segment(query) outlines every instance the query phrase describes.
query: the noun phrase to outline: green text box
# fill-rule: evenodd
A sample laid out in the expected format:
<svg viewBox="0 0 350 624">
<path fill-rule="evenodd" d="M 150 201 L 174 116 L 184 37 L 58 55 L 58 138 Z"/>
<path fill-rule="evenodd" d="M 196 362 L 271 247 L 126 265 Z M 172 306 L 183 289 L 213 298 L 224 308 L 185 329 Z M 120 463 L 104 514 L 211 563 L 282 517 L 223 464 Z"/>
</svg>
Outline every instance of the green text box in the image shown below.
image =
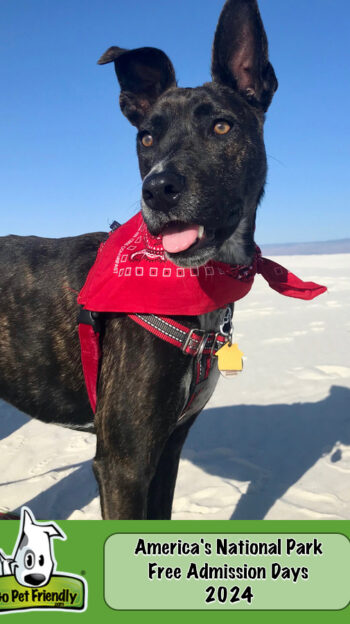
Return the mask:
<svg viewBox="0 0 350 624">
<path fill-rule="evenodd" d="M 110 608 L 122 610 L 207 610 L 211 609 L 254 610 L 339 610 L 346 607 L 350 599 L 350 547 L 348 539 L 340 534 L 191 534 L 116 534 L 109 537 L 105 545 L 105 599 Z"/>
</svg>

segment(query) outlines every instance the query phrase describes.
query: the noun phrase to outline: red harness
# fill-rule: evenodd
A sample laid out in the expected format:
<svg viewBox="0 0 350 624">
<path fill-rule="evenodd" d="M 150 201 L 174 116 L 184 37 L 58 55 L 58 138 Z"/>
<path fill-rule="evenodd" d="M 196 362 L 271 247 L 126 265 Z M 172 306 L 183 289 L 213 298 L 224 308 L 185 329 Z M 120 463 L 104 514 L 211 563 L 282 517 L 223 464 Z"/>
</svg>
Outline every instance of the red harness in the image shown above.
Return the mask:
<svg viewBox="0 0 350 624">
<path fill-rule="evenodd" d="M 201 384 L 208 379 L 215 354 L 229 339 L 229 331 L 205 331 L 198 329 L 191 329 L 168 317 L 151 315 L 130 314 L 129 317 L 148 331 L 165 341 L 181 349 L 184 354 L 193 357 L 194 372 L 188 400 L 179 420 L 183 418 L 193 401 L 201 390 Z M 97 398 L 97 384 L 100 360 L 102 355 L 100 345 L 100 316 L 87 310 L 82 309 L 79 316 L 79 335 L 81 347 L 81 356 L 84 375 L 87 391 L 92 409 L 95 413 Z M 229 322 L 227 328 L 231 328 Z"/>
<path fill-rule="evenodd" d="M 176 266 L 165 257 L 161 237 L 151 237 L 140 212 L 126 223 L 111 233 L 107 241 L 101 244 L 94 264 L 78 297 L 78 302 L 82 307 L 79 319 L 79 332 L 83 370 L 90 403 L 94 413 L 96 408 L 96 390 L 101 353 L 99 334 L 99 313 L 117 312 L 126 314 L 137 323 L 160 338 L 182 349 L 184 353 L 196 358 L 196 377 L 199 383 L 208 378 L 213 357 L 220 346 L 228 340 L 227 334 L 217 331 L 205 332 L 189 329 L 168 316 L 197 316 L 227 306 L 245 296 L 251 288 L 256 273 L 260 273 L 273 289 L 284 295 L 309 300 L 326 291 L 326 287 L 310 282 L 304 282 L 280 265 L 261 256 L 260 248 L 256 247 L 256 254 L 250 266 L 233 266 L 212 260 L 199 268 L 185 268 Z"/>
</svg>

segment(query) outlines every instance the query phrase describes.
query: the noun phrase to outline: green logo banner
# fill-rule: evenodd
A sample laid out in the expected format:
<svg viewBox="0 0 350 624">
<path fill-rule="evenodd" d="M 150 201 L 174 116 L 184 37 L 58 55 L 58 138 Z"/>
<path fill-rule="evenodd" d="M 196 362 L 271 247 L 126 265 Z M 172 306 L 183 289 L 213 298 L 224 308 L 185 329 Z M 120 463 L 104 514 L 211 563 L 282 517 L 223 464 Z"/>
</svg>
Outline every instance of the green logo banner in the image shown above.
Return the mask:
<svg viewBox="0 0 350 624">
<path fill-rule="evenodd" d="M 293 624 L 297 621 L 309 624 L 341 624 L 350 622 L 350 521 L 81 521 L 61 520 L 56 522 L 33 519 L 25 527 L 28 540 L 22 538 L 21 522 L 13 520 L 0 523 L 0 620 L 23 624 L 38 624 L 40 618 L 51 624 L 61 624 L 63 616 L 68 624 L 78 622 L 112 624 L 134 624 L 140 620 L 154 624 L 184 624 L 211 624 L 214 617 L 218 624 L 232 624 L 232 616 L 238 624 Z M 41 567 L 42 539 L 47 530 L 66 535 L 66 540 L 53 537 L 52 548 L 53 569 L 40 586 L 29 586 L 25 564 L 30 564 L 29 574 L 39 574 Z M 32 531 L 40 537 L 37 546 Z"/>
<path fill-rule="evenodd" d="M 83 581 L 72 576 L 66 575 L 53 575 L 48 583 L 43 587 L 26 587 L 19 584 L 13 576 L 8 576 L 0 577 L 0 612 L 13 611 L 17 611 L 29 609 L 47 609 L 72 610 L 80 610 L 84 609 L 85 601 L 85 587 Z"/>
</svg>

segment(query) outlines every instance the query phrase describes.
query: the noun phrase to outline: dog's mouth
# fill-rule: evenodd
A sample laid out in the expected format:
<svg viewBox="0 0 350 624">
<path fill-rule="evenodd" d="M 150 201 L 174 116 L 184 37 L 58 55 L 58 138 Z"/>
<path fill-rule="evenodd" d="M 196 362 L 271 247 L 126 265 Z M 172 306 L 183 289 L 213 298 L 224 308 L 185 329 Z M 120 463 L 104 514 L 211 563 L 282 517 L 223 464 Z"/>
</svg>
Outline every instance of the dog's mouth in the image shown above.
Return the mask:
<svg viewBox="0 0 350 624">
<path fill-rule="evenodd" d="M 220 227 L 215 229 L 202 225 L 173 221 L 169 223 L 161 230 L 160 234 L 165 252 L 168 259 L 180 266 L 199 266 L 215 258 L 224 241 L 231 235 L 236 226 L 230 226 Z"/>
<path fill-rule="evenodd" d="M 163 247 L 168 254 L 177 254 L 191 250 L 197 250 L 204 247 L 214 239 L 213 233 L 208 235 L 203 225 L 189 224 L 178 222 L 171 222 L 165 226 L 161 232 Z"/>
<path fill-rule="evenodd" d="M 161 238 L 166 257 L 175 264 L 179 266 L 191 267 L 204 265 L 207 262 L 216 258 L 222 246 L 233 234 L 240 222 L 242 214 L 242 210 L 240 206 L 236 206 L 226 218 L 223 218 L 221 223 L 216 220 L 216 223 L 197 223 L 174 218 L 163 224 L 149 223 L 147 217 L 144 216 L 146 225 L 151 235 Z"/>
</svg>

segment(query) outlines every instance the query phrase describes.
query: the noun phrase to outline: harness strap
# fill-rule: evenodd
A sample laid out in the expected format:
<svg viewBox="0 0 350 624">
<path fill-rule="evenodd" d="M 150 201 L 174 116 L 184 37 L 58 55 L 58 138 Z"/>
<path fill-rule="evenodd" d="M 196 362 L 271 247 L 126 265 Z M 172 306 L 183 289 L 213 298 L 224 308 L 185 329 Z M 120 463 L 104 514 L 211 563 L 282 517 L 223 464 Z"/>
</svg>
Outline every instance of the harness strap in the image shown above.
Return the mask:
<svg viewBox="0 0 350 624">
<path fill-rule="evenodd" d="M 217 332 L 198 329 L 190 329 L 171 318 L 149 314 L 129 314 L 129 318 L 159 338 L 181 349 L 183 353 L 192 356 L 194 360 L 194 368 L 190 392 L 190 397 L 180 416 L 181 421 L 187 410 L 201 390 L 197 387 L 208 378 L 211 369 L 213 358 L 217 351 L 228 339 L 228 334 L 221 331 Z M 78 320 L 82 364 L 86 387 L 91 407 L 95 414 L 97 399 L 97 384 L 101 354 L 100 339 L 100 319 L 97 313 L 81 309 Z"/>
<path fill-rule="evenodd" d="M 92 410 L 95 414 L 96 409 L 97 395 L 97 384 L 99 368 L 99 364 L 101 356 L 100 339 L 100 333 L 94 330 L 94 326 L 80 322 L 78 327 L 81 350 L 81 358 L 86 388 Z"/>
<path fill-rule="evenodd" d="M 227 337 L 219 332 L 208 332 L 198 329 L 190 329 L 171 318 L 149 314 L 130 314 L 127 316 L 153 334 L 167 342 L 181 349 L 184 353 L 194 357 L 209 354 L 213 356 L 220 347 L 227 341 Z"/>
</svg>

